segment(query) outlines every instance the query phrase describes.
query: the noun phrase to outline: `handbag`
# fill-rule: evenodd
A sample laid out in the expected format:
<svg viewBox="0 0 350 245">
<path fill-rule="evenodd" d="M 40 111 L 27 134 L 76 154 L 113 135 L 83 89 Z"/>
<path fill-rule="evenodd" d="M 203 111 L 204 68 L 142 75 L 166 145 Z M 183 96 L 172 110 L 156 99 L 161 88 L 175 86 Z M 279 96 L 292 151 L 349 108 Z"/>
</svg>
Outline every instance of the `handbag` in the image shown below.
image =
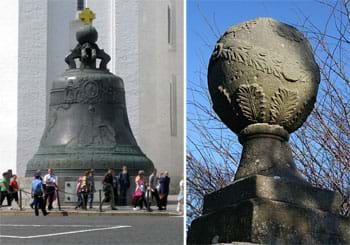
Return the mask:
<svg viewBox="0 0 350 245">
<path fill-rule="evenodd" d="M 137 188 L 134 193 L 133 196 L 136 197 L 141 197 L 142 196 L 142 192 L 140 188 Z"/>
</svg>

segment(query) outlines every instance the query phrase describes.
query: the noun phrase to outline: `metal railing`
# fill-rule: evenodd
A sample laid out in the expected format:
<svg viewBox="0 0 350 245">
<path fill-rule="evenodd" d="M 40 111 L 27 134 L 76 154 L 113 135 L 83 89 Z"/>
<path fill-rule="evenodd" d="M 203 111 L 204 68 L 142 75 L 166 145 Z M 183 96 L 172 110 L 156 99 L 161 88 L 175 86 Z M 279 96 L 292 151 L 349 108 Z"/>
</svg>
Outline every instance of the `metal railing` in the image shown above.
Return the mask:
<svg viewBox="0 0 350 245">
<path fill-rule="evenodd" d="M 51 192 L 44 192 L 43 195 L 44 196 L 51 194 L 52 192 L 56 192 L 56 196 L 58 209 L 60 211 L 62 211 L 60 197 L 60 193 L 68 195 L 78 195 L 78 193 L 71 193 L 60 190 L 56 188 L 56 189 Z M 31 192 L 25 190 L 20 188 L 18 191 L 19 196 L 18 205 L 20 210 L 22 211 L 23 209 L 23 194 L 28 196 L 29 195 L 32 199 L 33 197 L 33 196 Z M 99 211 L 102 212 L 102 189 L 100 189 L 98 190 L 99 196 Z M 12 196 L 17 192 L 9 191 L 8 191 L 6 195 L 9 195 L 10 201 L 11 204 L 14 200 Z M 5 207 L 10 205 L 0 205 L 0 207 Z M 114 201 L 112 198 L 114 198 L 113 194 L 111 198 L 113 200 L 110 201 Z M 0 195 L 1 197 L 1 193 Z"/>
</svg>

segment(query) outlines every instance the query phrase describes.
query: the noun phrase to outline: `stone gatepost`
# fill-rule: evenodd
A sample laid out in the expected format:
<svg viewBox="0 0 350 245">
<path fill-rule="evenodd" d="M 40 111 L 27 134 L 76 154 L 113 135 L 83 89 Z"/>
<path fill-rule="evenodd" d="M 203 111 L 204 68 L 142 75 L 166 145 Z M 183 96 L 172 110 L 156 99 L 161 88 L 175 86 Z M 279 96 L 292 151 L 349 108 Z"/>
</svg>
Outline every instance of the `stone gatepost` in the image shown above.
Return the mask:
<svg viewBox="0 0 350 245">
<path fill-rule="evenodd" d="M 203 215 L 192 222 L 188 235 L 188 244 L 201 244 L 243 242 L 275 244 L 350 244 L 350 220 L 339 215 L 341 199 L 340 195 L 331 191 L 313 187 L 300 174 L 293 160 L 289 142 L 289 135 L 301 126 L 313 109 L 320 80 L 320 72 L 313 55 L 311 46 L 302 33 L 293 27 L 269 18 L 259 18 L 230 27 L 218 41 L 210 60 L 208 71 L 208 84 L 215 111 L 226 125 L 238 135 L 243 151 L 233 184 L 206 196 L 204 200 Z"/>
</svg>

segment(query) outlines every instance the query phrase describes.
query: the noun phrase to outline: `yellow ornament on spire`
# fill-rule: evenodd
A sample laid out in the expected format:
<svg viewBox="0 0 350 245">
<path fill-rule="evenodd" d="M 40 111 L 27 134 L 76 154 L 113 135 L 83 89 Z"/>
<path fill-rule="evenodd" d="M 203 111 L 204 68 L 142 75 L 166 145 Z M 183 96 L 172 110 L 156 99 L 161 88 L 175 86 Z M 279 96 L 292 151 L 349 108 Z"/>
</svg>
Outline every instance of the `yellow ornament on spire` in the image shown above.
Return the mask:
<svg viewBox="0 0 350 245">
<path fill-rule="evenodd" d="M 80 20 L 84 22 L 87 26 L 88 25 L 92 24 L 92 22 L 95 18 L 95 13 L 93 12 L 88 8 L 84 8 L 84 9 L 79 15 Z"/>
</svg>

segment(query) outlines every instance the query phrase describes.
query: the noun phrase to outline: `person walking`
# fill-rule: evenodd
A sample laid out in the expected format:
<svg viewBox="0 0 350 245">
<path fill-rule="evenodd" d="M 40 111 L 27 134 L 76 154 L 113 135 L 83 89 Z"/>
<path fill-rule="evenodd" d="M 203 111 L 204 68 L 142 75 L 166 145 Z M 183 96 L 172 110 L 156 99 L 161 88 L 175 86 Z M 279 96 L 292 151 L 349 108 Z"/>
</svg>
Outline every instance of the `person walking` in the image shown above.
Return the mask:
<svg viewBox="0 0 350 245">
<path fill-rule="evenodd" d="M 118 179 L 119 183 L 120 199 L 119 203 L 124 206 L 127 205 L 127 194 L 128 190 L 130 187 L 130 178 L 129 174 L 127 170 L 127 166 L 123 166 L 122 170 L 123 171 L 119 173 Z"/>
<path fill-rule="evenodd" d="M 169 191 L 170 179 L 168 175 L 169 175 L 167 171 L 165 171 L 164 174 L 162 174 L 159 180 L 160 187 L 159 194 L 160 192 L 161 208 L 162 210 L 166 210 L 167 208 L 167 202 Z"/>
<path fill-rule="evenodd" d="M 0 207 L 1 207 L 5 198 L 7 199 L 7 203 L 10 208 L 11 204 L 11 199 L 9 185 L 10 178 L 10 174 L 8 172 L 4 172 L 2 175 L 2 179 L 0 179 Z"/>
<path fill-rule="evenodd" d="M 159 184 L 157 174 L 157 169 L 154 169 L 152 173 L 149 178 L 149 186 L 151 194 L 151 201 L 153 201 L 153 199 L 156 199 L 156 204 L 159 210 L 161 210 L 160 200 L 159 195 L 157 188 L 158 184 Z"/>
<path fill-rule="evenodd" d="M 13 177 L 13 173 L 12 169 L 8 169 L 7 171 L 9 179 L 11 179 Z"/>
<path fill-rule="evenodd" d="M 77 198 L 77 204 L 75 208 L 76 209 L 80 208 L 82 206 L 83 200 L 82 202 L 82 197 L 80 192 L 80 188 L 81 182 L 80 180 L 81 176 L 79 176 L 77 180 L 76 192 Z"/>
<path fill-rule="evenodd" d="M 150 185 L 148 182 L 145 183 L 146 189 L 144 196 L 147 210 L 147 211 L 151 212 L 154 210 L 151 207 L 151 199 L 152 201 L 151 192 L 152 194 L 151 190 Z"/>
<path fill-rule="evenodd" d="M 9 186 L 10 192 L 11 202 L 14 200 L 17 205 L 18 206 L 14 208 L 16 209 L 19 209 L 19 198 L 18 194 L 19 186 L 17 180 L 17 175 L 13 175 L 10 181 Z"/>
<path fill-rule="evenodd" d="M 47 201 L 49 201 L 48 204 L 48 210 L 52 210 L 53 206 L 53 203 L 57 186 L 56 181 L 57 183 L 57 177 L 56 177 L 52 168 L 49 168 L 48 170 L 48 174 L 45 175 L 43 181 L 45 185 L 45 189 L 44 204 L 46 208 Z"/>
<path fill-rule="evenodd" d="M 46 210 L 46 206 L 44 205 L 44 201 L 43 197 L 44 189 L 42 181 L 40 177 L 40 173 L 36 173 L 32 182 L 31 194 L 34 199 L 34 205 L 35 215 L 38 216 L 39 216 L 39 207 L 42 211 L 42 213 L 44 216 L 48 215 L 48 212 Z"/>
<path fill-rule="evenodd" d="M 39 170 L 38 169 L 34 175 L 34 180 L 35 178 L 35 176 L 39 176 L 39 178 L 42 182 L 43 180 L 41 176 L 41 171 Z M 30 206 L 33 210 L 34 208 L 34 198 L 33 200 L 30 204 Z M 43 183 L 43 187 L 45 191 L 45 187 Z"/>
<path fill-rule="evenodd" d="M 113 169 L 113 188 L 114 200 L 114 204 L 117 205 L 118 201 L 118 177 L 115 173 Z"/>
<path fill-rule="evenodd" d="M 84 175 L 85 176 L 81 176 L 78 178 L 77 189 L 78 201 L 77 205 L 75 209 L 80 208 L 84 209 L 85 211 L 87 208 L 88 189 L 88 181 L 89 171 L 86 171 Z"/>
<path fill-rule="evenodd" d="M 93 206 L 94 196 L 95 191 L 96 193 L 94 178 L 94 169 L 90 169 L 88 177 L 88 199 L 89 207 L 91 210 Z"/>
<path fill-rule="evenodd" d="M 100 206 L 100 210 L 102 210 L 102 206 L 104 202 L 110 202 L 111 208 L 113 210 L 117 210 L 117 207 L 116 209 L 114 201 L 113 182 L 113 176 L 114 172 L 113 169 L 109 169 L 105 175 L 102 182 L 103 184 L 104 198 L 101 202 Z"/>
<path fill-rule="evenodd" d="M 177 200 L 178 201 L 176 211 L 180 213 L 180 212 L 184 211 L 182 210 L 183 208 L 184 192 L 184 181 L 182 178 L 179 183 L 180 190 L 178 195 Z"/>
<path fill-rule="evenodd" d="M 143 204 L 148 210 L 148 205 L 145 198 L 146 188 L 144 177 L 144 172 L 145 171 L 141 170 L 138 172 L 138 176 L 136 176 L 135 180 L 135 184 L 136 186 L 135 191 L 133 195 L 133 200 L 134 206 L 133 210 L 138 210 L 143 209 Z"/>
</svg>

